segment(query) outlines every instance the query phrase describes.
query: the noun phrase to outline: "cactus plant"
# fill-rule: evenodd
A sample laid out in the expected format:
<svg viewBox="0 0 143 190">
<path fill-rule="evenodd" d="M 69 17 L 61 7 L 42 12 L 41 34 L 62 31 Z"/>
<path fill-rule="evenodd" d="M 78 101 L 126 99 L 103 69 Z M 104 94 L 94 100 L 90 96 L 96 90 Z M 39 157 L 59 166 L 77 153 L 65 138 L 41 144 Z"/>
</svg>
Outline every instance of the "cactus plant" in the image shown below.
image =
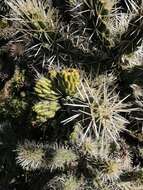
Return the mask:
<svg viewBox="0 0 143 190">
<path fill-rule="evenodd" d="M 142 130 L 143 118 L 143 47 L 143 2 L 139 0 L 135 1 L 131 0 L 11 0 L 0 0 L 0 155 L 0 189 L 15 190 L 109 190 L 132 190 L 143 189 L 143 134 Z"/>
<path fill-rule="evenodd" d="M 18 144 L 18 145 L 15 151 L 16 151 L 17 155 L 17 156 L 16 160 L 18 164 L 22 166 L 23 169 L 28 171 L 33 170 L 39 169 L 43 167 L 42 166 L 44 167 L 44 159 L 43 159 L 45 154 L 43 145 L 41 144 L 37 144 L 33 141 L 34 142 L 31 142 L 27 140 L 25 140 L 24 144 Z"/>
<path fill-rule="evenodd" d="M 23 1 L 19 1 L 15 0 L 17 1 L 6 1 L 9 6 L 16 14 L 17 15 L 13 15 L 15 19 L 19 22 L 20 22 L 21 27 L 25 28 L 27 32 L 30 31 L 31 31 L 32 36 L 35 38 L 42 39 L 42 38 L 46 39 L 47 42 L 46 43 L 49 47 L 51 46 L 58 32 L 58 12 L 55 8 L 51 7 L 48 3 L 40 2 L 36 0 L 32 0 L 28 1 L 29 0 Z"/>
<path fill-rule="evenodd" d="M 87 135 L 91 130 L 92 129 L 95 134 L 96 138 L 102 137 L 103 142 L 108 139 L 112 138 L 115 142 L 118 137 L 120 131 L 125 130 L 125 125 L 129 122 L 118 113 L 121 112 L 129 112 L 133 109 L 128 109 L 129 105 L 123 103 L 124 100 L 120 100 L 118 99 L 118 95 L 114 93 L 115 89 L 113 89 L 110 93 L 109 89 L 108 84 L 104 83 L 104 82 L 98 86 L 98 89 L 90 87 L 87 81 L 85 79 L 85 83 L 81 83 L 81 91 L 79 88 L 79 92 L 78 99 L 74 101 L 71 103 L 65 103 L 66 106 L 71 106 L 73 110 L 78 108 L 78 114 L 75 114 L 75 117 L 71 116 L 73 117 L 68 118 L 63 121 L 64 123 L 68 123 L 74 119 L 80 117 L 83 113 L 83 121 L 89 122 L 88 123 L 87 130 L 86 130 L 84 135 L 83 137 Z M 77 111 L 72 111 L 75 112 Z"/>
<path fill-rule="evenodd" d="M 50 170 L 54 170 L 58 169 L 63 170 L 67 167 L 71 167 L 69 166 L 78 159 L 77 155 L 71 150 L 67 148 L 61 147 L 57 147 L 53 153 L 53 156 L 51 161 L 49 162 L 48 167 L 50 167 Z"/>
<path fill-rule="evenodd" d="M 78 70 L 74 69 L 66 69 L 62 70 L 62 71 L 58 73 L 57 79 L 59 80 L 59 87 L 64 94 L 71 96 L 75 94 L 78 86 L 79 85 L 80 77 Z"/>
</svg>

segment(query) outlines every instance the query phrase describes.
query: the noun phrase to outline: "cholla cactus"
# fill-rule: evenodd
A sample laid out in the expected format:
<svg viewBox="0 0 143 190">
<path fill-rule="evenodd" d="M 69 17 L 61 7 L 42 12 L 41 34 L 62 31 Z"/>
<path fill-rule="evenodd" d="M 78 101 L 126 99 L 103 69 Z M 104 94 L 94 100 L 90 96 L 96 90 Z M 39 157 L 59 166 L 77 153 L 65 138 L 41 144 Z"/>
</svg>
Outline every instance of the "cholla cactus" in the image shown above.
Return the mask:
<svg viewBox="0 0 143 190">
<path fill-rule="evenodd" d="M 57 31 L 57 14 L 55 9 L 50 7 L 49 5 L 43 2 L 40 2 L 36 0 L 29 0 L 31 1 L 25 0 L 27 1 L 22 0 L 22 1 L 17 0 L 15 1 L 7 1 L 7 3 L 11 8 L 13 10 L 13 14 L 17 14 L 17 17 L 21 19 L 21 23 L 28 28 L 37 32 L 43 32 L 41 31 L 48 32 L 55 32 L 56 29 Z M 46 10 L 47 8 L 47 12 Z"/>
<path fill-rule="evenodd" d="M 126 69 L 131 70 L 133 68 L 138 66 L 142 66 L 143 62 L 142 58 L 143 50 L 143 43 L 139 46 L 138 46 L 137 50 L 135 52 L 128 55 L 123 55 L 122 59 L 123 61 L 123 66 L 122 64 L 123 69 Z"/>
<path fill-rule="evenodd" d="M 17 189 L 66 190 L 132 190 L 143 189 L 143 153 L 142 149 L 143 135 L 142 131 L 143 121 L 143 84 L 142 80 L 143 76 L 142 68 L 143 64 L 143 40 L 142 36 L 143 32 L 143 2 L 139 0 L 135 1 L 130 0 L 10 0 L 0 0 L 0 120 L 2 124 L 0 124 L 0 189 Z"/>
<path fill-rule="evenodd" d="M 108 74 L 101 74 L 97 76 L 95 80 L 91 81 L 90 82 L 91 85 L 98 89 L 100 87 L 98 86 L 103 86 L 103 84 L 104 84 L 110 88 L 111 87 L 114 85 L 116 85 L 116 83 L 117 77 L 112 73 Z"/>
<path fill-rule="evenodd" d="M 110 144 L 108 141 L 107 143 L 103 145 L 101 141 L 102 140 L 95 140 L 89 136 L 90 137 L 87 137 L 85 138 L 83 143 L 81 147 L 81 152 L 86 155 L 86 154 L 97 159 L 100 158 L 107 158 L 110 152 Z"/>
<path fill-rule="evenodd" d="M 40 122 L 45 122 L 49 119 L 54 117 L 56 113 L 56 110 L 57 112 L 60 108 L 60 106 L 58 102 L 56 101 L 44 101 L 36 103 L 33 107 L 33 110 L 36 114 L 36 120 Z"/>
<path fill-rule="evenodd" d="M 79 71 L 76 69 L 66 69 L 62 70 L 62 71 L 58 73 L 57 79 L 59 80 L 59 87 L 63 93 L 67 95 L 72 96 L 76 93 L 77 88 L 79 84 L 80 78 Z"/>
<path fill-rule="evenodd" d="M 56 36 L 58 32 L 58 11 L 54 8 L 51 7 L 48 3 L 37 0 L 22 0 L 10 1 L 8 0 L 7 3 L 11 9 L 13 14 L 13 16 L 19 23 L 21 27 L 26 28 L 27 33 L 29 33 L 29 30 L 32 36 L 41 40 L 42 38 L 46 39 L 46 43 L 49 48 L 53 43 Z"/>
<path fill-rule="evenodd" d="M 44 167 L 45 161 L 44 162 L 45 153 L 44 149 L 43 144 L 36 144 L 36 142 L 32 141 L 31 143 L 29 140 L 25 140 L 24 144 L 21 144 L 19 143 L 15 151 L 16 151 L 17 155 L 16 158 L 17 164 L 18 164 L 25 170 L 29 171 L 33 170 L 40 169 L 43 167 Z"/>
<path fill-rule="evenodd" d="M 139 150 L 141 157 L 143 157 L 143 149 L 141 147 Z"/>
<path fill-rule="evenodd" d="M 122 161 L 117 159 L 118 160 L 109 160 L 104 163 L 103 166 L 101 173 L 101 174 L 100 178 L 104 181 L 108 181 L 109 180 L 114 181 L 118 179 L 119 177 L 123 172 L 122 165 Z"/>
<path fill-rule="evenodd" d="M 34 87 L 35 92 L 37 95 L 39 97 L 43 99 L 50 100 L 55 100 L 59 98 L 59 94 L 54 91 L 53 88 L 51 80 L 48 79 L 44 77 L 39 78 L 36 82 L 35 89 Z"/>
<path fill-rule="evenodd" d="M 69 1 L 71 6 L 73 6 L 73 7 L 77 5 L 80 1 L 76 0 L 71 0 Z"/>
<path fill-rule="evenodd" d="M 99 89 L 95 89 L 89 86 L 88 81 L 85 80 L 83 84 L 83 82 L 81 82 L 81 89 L 79 89 L 79 92 L 80 100 L 75 100 L 75 102 L 71 103 L 65 103 L 66 106 L 71 106 L 73 110 L 74 108 L 78 108 L 78 113 L 75 115 L 63 121 L 63 123 L 67 123 L 80 116 L 83 115 L 83 123 L 88 120 L 88 124 L 86 128 L 87 128 L 84 135 L 83 134 L 83 139 L 90 132 L 91 128 L 97 139 L 101 136 L 103 142 L 107 140 L 108 139 L 113 139 L 116 143 L 119 136 L 120 131 L 122 131 L 126 130 L 124 125 L 128 124 L 128 122 L 125 118 L 120 115 L 120 113 L 130 113 L 130 112 L 135 109 L 130 109 L 128 104 L 122 102 L 126 99 L 126 98 L 122 100 L 119 100 L 119 96 L 115 93 L 115 89 L 114 89 L 110 92 L 106 83 L 101 84 L 98 88 Z"/>
<path fill-rule="evenodd" d="M 74 144 L 79 145 L 80 144 L 83 133 L 82 127 L 80 123 L 77 123 L 74 127 L 74 129 L 70 135 L 70 141 Z"/>
<path fill-rule="evenodd" d="M 114 4 L 114 0 L 112 1 L 104 1 L 96 0 L 98 1 L 90 0 L 84 0 L 83 3 L 83 15 L 86 19 L 86 24 L 89 29 L 88 33 L 90 34 L 90 40 L 91 38 L 94 42 L 97 38 L 98 40 L 96 41 L 100 41 L 99 47 L 101 43 L 102 44 L 102 48 L 109 49 L 111 45 L 110 42 L 109 37 L 108 39 L 110 32 L 110 28 L 109 30 L 108 26 L 105 21 L 107 20 L 112 11 L 113 6 Z M 92 30 L 93 26 L 96 26 L 95 30 Z M 84 12 L 85 10 L 85 14 Z"/>
<path fill-rule="evenodd" d="M 56 147 L 55 152 L 54 151 L 53 156 L 51 162 L 49 162 L 48 168 L 49 166 L 51 170 L 53 170 L 58 169 L 63 170 L 67 167 L 70 167 L 70 163 L 71 165 L 73 161 L 74 163 L 78 158 L 76 154 L 75 155 L 74 151 L 65 147 Z"/>
<path fill-rule="evenodd" d="M 112 10 L 114 3 L 115 5 L 115 0 L 110 0 L 112 1 L 108 0 L 107 1 L 105 0 L 101 0 L 102 5 L 103 3 L 104 8 L 110 11 L 111 11 L 111 8 Z"/>
<path fill-rule="evenodd" d="M 96 187 L 97 186 L 99 185 L 100 188 L 100 185 L 103 186 L 106 184 L 109 189 L 112 189 L 112 184 L 114 187 L 114 182 L 115 184 L 119 184 L 118 183 L 124 174 L 124 171 L 129 172 L 131 171 L 129 167 L 129 161 L 131 165 L 131 161 L 129 156 L 128 158 L 128 163 L 127 165 L 127 160 L 124 159 L 124 155 L 123 158 L 118 151 L 122 152 L 122 150 L 120 149 L 113 150 L 109 145 L 108 150 L 109 151 L 106 151 L 105 155 L 101 154 L 101 150 L 99 148 L 99 152 L 98 157 L 94 157 L 94 156 L 88 158 L 89 166 L 90 166 L 89 169 L 93 176 L 95 176 L 94 181 L 93 181 Z M 102 186 L 101 190 L 102 188 L 104 189 Z M 111 187 L 110 186 L 111 184 Z"/>
</svg>

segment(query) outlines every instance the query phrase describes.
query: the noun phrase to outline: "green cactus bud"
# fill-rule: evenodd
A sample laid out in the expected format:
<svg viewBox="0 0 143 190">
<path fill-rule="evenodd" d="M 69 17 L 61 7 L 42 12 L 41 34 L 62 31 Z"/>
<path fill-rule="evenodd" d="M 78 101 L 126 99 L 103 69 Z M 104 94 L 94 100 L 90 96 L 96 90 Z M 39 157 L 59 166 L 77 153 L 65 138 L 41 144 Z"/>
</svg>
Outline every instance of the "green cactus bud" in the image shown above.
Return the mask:
<svg viewBox="0 0 143 190">
<path fill-rule="evenodd" d="M 55 100 L 59 98 L 59 94 L 57 93 L 53 90 L 51 80 L 48 79 L 44 77 L 41 77 L 41 78 L 37 80 L 36 84 L 34 89 L 38 97 L 39 96 L 41 98 L 48 100 Z"/>
<path fill-rule="evenodd" d="M 41 101 L 43 102 L 39 102 L 33 106 L 33 111 L 36 112 L 37 116 L 36 117 L 37 121 L 41 122 L 45 122 L 49 119 L 54 117 L 57 110 L 58 111 L 60 108 L 60 106 L 58 102 L 56 101 Z"/>
<path fill-rule="evenodd" d="M 80 81 L 80 77 L 79 72 L 77 69 L 66 69 L 62 70 L 62 71 L 58 73 L 59 82 L 59 86 L 61 90 L 63 93 L 64 94 L 71 96 L 73 96 L 76 92 L 76 90 L 78 86 Z"/>
</svg>

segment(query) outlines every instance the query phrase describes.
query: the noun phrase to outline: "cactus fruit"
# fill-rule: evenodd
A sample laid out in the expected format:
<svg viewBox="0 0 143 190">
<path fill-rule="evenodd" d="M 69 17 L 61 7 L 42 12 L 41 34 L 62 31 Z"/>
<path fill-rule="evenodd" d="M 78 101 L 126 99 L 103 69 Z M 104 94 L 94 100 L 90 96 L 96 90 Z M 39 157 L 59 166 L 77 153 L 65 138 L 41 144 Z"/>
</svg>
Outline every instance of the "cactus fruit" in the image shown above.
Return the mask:
<svg viewBox="0 0 143 190">
<path fill-rule="evenodd" d="M 54 117 L 56 113 L 60 108 L 60 106 L 58 102 L 56 101 L 42 101 L 37 103 L 33 106 L 33 110 L 36 114 L 36 117 L 37 121 L 41 122 L 45 122 L 49 119 Z"/>
<path fill-rule="evenodd" d="M 35 89 L 34 87 L 35 92 L 39 98 L 42 98 L 46 100 L 57 100 L 59 98 L 59 94 L 54 91 L 53 89 L 51 80 L 48 79 L 44 77 L 42 77 L 36 81 Z"/>
<path fill-rule="evenodd" d="M 59 87 L 63 94 L 70 96 L 72 96 L 76 93 L 78 85 L 79 85 L 80 79 L 79 71 L 76 69 L 66 69 L 62 70 L 61 72 L 59 72 L 57 77 L 59 82 Z"/>
</svg>

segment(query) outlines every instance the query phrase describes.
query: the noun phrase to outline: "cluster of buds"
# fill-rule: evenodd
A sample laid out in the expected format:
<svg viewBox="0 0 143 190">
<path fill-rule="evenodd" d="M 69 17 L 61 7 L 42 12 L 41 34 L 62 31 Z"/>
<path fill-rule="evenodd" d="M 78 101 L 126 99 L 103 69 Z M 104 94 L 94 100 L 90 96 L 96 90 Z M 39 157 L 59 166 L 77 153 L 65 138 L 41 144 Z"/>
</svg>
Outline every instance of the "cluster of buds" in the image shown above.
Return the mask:
<svg viewBox="0 0 143 190">
<path fill-rule="evenodd" d="M 45 122 L 49 119 L 54 117 L 56 113 L 56 110 L 57 112 L 60 108 L 60 106 L 58 102 L 56 101 L 42 101 L 40 102 L 39 102 L 33 106 L 33 111 L 36 112 L 37 116 L 36 117 L 37 121 L 41 122 Z"/>
</svg>

